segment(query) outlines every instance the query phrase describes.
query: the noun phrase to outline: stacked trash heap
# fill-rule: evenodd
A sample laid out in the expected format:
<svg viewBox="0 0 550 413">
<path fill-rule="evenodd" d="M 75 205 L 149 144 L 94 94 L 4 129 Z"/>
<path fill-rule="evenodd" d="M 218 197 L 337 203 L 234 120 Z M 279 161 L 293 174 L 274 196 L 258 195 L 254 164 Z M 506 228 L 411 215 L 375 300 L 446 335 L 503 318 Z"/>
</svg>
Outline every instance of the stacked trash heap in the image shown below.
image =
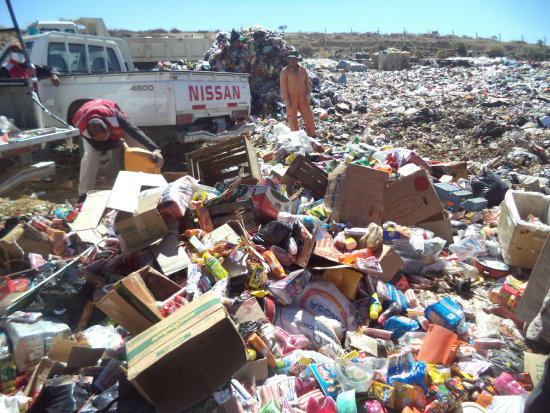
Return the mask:
<svg viewBox="0 0 550 413">
<path fill-rule="evenodd" d="M 274 113 L 280 100 L 279 76 L 280 72 L 285 65 L 285 56 L 292 48 L 280 34 L 269 31 L 261 27 L 257 26 L 251 29 L 239 30 L 234 29 L 230 32 L 220 32 L 211 48 L 205 55 L 204 60 L 209 62 L 211 70 L 244 73 L 250 73 L 250 85 L 253 105 L 252 113 L 257 114 Z"/>
<path fill-rule="evenodd" d="M 271 145 L 257 153 L 247 137 L 234 138 L 187 154 L 188 174 L 175 171 L 156 175 L 121 170 L 111 190 L 91 192 L 83 205 L 63 205 L 40 216 L 10 218 L 0 234 L 0 261 L 2 265 L 0 359 L 4 411 L 134 411 L 375 412 L 450 412 L 460 407 L 464 410 L 521 412 L 537 381 L 547 353 L 537 354 L 527 348 L 523 329 L 527 322 L 530 340 L 537 341 L 545 331 L 543 304 L 548 245 L 550 198 L 532 187 L 515 188 L 488 168 L 471 176 L 465 162 L 431 161 L 411 149 L 390 146 L 378 147 L 358 140 L 342 145 L 317 141 L 280 123 L 270 122 Z"/>
</svg>

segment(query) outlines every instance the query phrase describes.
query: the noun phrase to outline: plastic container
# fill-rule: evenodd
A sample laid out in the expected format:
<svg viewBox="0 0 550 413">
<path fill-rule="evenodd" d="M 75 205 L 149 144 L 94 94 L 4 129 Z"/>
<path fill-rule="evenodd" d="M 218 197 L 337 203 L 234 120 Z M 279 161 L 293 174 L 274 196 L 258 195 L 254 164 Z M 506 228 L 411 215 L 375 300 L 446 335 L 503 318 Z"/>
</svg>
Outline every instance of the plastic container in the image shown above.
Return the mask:
<svg viewBox="0 0 550 413">
<path fill-rule="evenodd" d="M 269 250 L 274 253 L 277 258 L 279 262 L 282 266 L 287 267 L 291 265 L 295 261 L 296 257 L 292 255 L 286 250 L 285 249 L 275 245 L 272 245 Z"/>
<path fill-rule="evenodd" d="M 305 225 L 320 227 L 323 227 L 323 224 L 320 219 L 314 216 L 310 215 L 296 215 L 285 212 L 278 212 L 278 220 L 286 222 L 293 223 L 297 220 L 302 222 Z"/>
<path fill-rule="evenodd" d="M 206 251 L 202 255 L 205 265 L 214 276 L 218 280 L 228 277 L 228 274 L 219 261 L 219 260 Z"/>
<path fill-rule="evenodd" d="M 350 390 L 354 389 L 359 392 L 367 392 L 371 384 L 371 379 L 367 373 L 362 369 L 360 368 L 358 364 L 344 358 L 336 358 L 334 365 L 334 373 L 345 390 Z"/>
<path fill-rule="evenodd" d="M 274 275 L 279 279 L 286 277 L 286 274 L 283 268 L 273 252 L 269 250 L 263 253 L 263 257 L 270 267 Z"/>
<path fill-rule="evenodd" d="M 364 248 L 364 249 L 357 250 L 352 252 L 343 254 L 343 255 L 338 257 L 338 261 L 344 264 L 349 264 L 356 263 L 358 258 L 362 258 L 364 259 L 373 256 L 372 250 L 368 248 Z"/>
<path fill-rule="evenodd" d="M 128 171 L 141 172 L 155 174 L 160 174 L 160 167 L 152 161 L 152 152 L 145 149 L 139 148 L 129 148 L 125 150 L 124 155 L 125 170 Z"/>
<path fill-rule="evenodd" d="M 209 214 L 208 209 L 204 206 L 202 202 L 198 202 L 196 206 L 196 216 L 199 222 L 200 228 L 206 232 L 210 232 L 213 231 L 214 227 Z"/>
<path fill-rule="evenodd" d="M 498 239 L 501 246 L 503 259 L 506 264 L 525 268 L 532 269 L 547 237 L 550 232 L 549 217 L 550 196 L 546 196 L 540 193 L 516 191 L 509 190 L 500 206 L 501 212 L 497 228 Z M 529 221 L 529 213 L 540 220 L 540 224 Z"/>
</svg>

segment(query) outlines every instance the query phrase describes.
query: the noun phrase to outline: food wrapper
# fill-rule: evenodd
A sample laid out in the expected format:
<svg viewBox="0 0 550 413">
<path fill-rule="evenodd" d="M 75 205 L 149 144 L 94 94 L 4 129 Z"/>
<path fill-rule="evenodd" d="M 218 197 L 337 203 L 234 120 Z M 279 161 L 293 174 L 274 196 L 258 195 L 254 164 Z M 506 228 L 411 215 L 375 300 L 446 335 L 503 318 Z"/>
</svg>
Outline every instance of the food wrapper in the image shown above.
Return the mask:
<svg viewBox="0 0 550 413">
<path fill-rule="evenodd" d="M 373 396 L 383 405 L 391 409 L 395 408 L 394 407 L 395 399 L 395 387 L 391 386 L 381 383 L 375 380 L 372 384 L 370 391 L 371 391 Z"/>
</svg>

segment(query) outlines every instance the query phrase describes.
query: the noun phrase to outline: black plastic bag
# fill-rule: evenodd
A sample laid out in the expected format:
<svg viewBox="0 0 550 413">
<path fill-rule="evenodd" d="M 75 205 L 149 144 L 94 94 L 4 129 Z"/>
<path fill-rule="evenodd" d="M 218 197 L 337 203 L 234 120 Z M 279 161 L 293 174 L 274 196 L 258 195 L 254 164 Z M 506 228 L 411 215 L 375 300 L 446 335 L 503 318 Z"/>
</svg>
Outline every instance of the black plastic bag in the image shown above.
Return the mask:
<svg viewBox="0 0 550 413">
<path fill-rule="evenodd" d="M 487 169 L 483 169 L 481 173 L 475 176 L 471 181 L 472 192 L 475 197 L 482 197 L 488 200 L 488 207 L 498 206 L 502 202 L 507 191 L 510 189 L 508 185 L 493 172 Z"/>
<path fill-rule="evenodd" d="M 293 224 L 281 221 L 271 221 L 260 228 L 253 238 L 254 243 L 266 246 L 275 245 L 287 249 L 289 238 L 293 232 Z"/>
</svg>

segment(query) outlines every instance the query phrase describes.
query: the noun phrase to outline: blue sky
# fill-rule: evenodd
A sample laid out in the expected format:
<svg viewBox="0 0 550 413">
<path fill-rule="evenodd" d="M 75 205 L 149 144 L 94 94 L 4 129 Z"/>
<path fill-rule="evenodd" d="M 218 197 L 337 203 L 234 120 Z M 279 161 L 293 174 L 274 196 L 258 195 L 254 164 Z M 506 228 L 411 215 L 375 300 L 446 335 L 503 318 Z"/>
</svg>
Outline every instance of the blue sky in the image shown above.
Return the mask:
<svg viewBox="0 0 550 413">
<path fill-rule="evenodd" d="M 501 41 L 522 40 L 533 43 L 545 37 L 550 45 L 550 0 L 379 0 L 375 1 L 367 0 L 239 0 L 235 1 L 219 0 L 109 0 L 80 1 L 76 0 L 11 0 L 19 24 L 22 28 L 37 20 L 75 19 L 79 17 L 102 17 L 109 29 L 145 30 L 159 28 L 169 29 L 176 28 L 186 31 L 244 28 L 260 25 L 270 30 L 276 30 L 279 25 L 288 25 L 287 31 L 322 32 L 372 32 L 379 29 L 381 33 L 399 33 L 405 30 L 410 33 L 424 33 L 437 30 L 441 34 L 450 34 L 471 36 L 488 37 L 501 35 Z M 0 26 L 13 27 L 5 3 L 0 1 Z"/>
</svg>

